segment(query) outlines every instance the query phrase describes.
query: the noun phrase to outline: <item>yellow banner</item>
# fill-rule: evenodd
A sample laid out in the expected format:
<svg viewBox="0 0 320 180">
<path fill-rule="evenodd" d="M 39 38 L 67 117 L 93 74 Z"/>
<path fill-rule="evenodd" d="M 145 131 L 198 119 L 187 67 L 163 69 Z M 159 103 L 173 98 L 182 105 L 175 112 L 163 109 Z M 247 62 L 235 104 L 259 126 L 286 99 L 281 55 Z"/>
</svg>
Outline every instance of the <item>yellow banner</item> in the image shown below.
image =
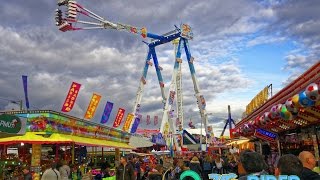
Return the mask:
<svg viewBox="0 0 320 180">
<path fill-rule="evenodd" d="M 100 95 L 93 93 L 93 95 L 91 99 L 90 103 L 85 114 L 84 118 L 87 119 L 92 119 L 94 115 L 100 101 L 101 97 Z"/>
<path fill-rule="evenodd" d="M 130 113 L 127 115 L 127 117 L 122 129 L 123 131 L 127 131 L 128 132 L 133 119 L 134 119 L 134 114 Z"/>
<path fill-rule="evenodd" d="M 268 89 L 269 89 L 267 85 L 266 87 L 257 94 L 246 107 L 246 115 L 247 115 L 251 114 L 254 110 L 258 108 L 268 100 Z"/>
</svg>

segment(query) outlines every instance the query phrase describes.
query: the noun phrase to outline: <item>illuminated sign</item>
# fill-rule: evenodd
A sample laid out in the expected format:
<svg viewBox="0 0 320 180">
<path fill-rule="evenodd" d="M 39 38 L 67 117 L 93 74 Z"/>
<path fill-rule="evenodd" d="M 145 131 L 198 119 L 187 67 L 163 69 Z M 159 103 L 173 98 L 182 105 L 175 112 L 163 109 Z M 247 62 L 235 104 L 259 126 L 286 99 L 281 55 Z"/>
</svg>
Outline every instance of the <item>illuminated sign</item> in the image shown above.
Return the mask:
<svg viewBox="0 0 320 180">
<path fill-rule="evenodd" d="M 277 177 L 273 175 L 261 175 L 257 176 L 253 175 L 249 175 L 247 178 L 247 180 L 300 180 L 300 178 L 298 176 L 294 175 L 280 175 Z"/>
<path fill-rule="evenodd" d="M 246 107 L 246 115 L 248 115 L 252 113 L 252 112 L 263 104 L 268 100 L 268 88 L 269 90 L 268 86 L 266 87 L 256 95 Z"/>
<path fill-rule="evenodd" d="M 261 139 L 269 141 L 275 141 L 276 137 L 277 139 L 277 134 L 274 133 L 263 129 L 257 128 L 259 129 L 256 129 L 254 136 L 255 136 Z"/>
</svg>

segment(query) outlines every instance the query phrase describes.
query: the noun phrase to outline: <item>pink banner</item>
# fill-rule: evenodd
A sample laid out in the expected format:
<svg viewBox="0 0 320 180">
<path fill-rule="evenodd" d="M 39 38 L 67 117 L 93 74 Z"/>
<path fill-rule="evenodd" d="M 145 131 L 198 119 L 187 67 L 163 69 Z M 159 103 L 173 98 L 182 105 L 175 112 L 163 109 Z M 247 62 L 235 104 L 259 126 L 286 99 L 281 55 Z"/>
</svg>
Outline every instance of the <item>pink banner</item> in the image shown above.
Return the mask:
<svg viewBox="0 0 320 180">
<path fill-rule="evenodd" d="M 119 108 L 119 109 L 114 122 L 113 127 L 115 127 L 115 128 L 119 126 L 120 125 L 124 115 L 125 111 L 125 109 L 121 108 Z"/>
<path fill-rule="evenodd" d="M 157 125 L 158 123 L 158 116 L 154 116 L 154 125 Z"/>
<path fill-rule="evenodd" d="M 63 104 L 61 111 L 63 112 L 67 112 L 71 111 L 73 107 L 75 102 L 81 86 L 82 85 L 74 82 L 73 82 L 70 88 L 67 96 L 64 103 Z"/>
<path fill-rule="evenodd" d="M 147 125 L 151 124 L 150 115 L 147 115 L 146 123 Z"/>
</svg>

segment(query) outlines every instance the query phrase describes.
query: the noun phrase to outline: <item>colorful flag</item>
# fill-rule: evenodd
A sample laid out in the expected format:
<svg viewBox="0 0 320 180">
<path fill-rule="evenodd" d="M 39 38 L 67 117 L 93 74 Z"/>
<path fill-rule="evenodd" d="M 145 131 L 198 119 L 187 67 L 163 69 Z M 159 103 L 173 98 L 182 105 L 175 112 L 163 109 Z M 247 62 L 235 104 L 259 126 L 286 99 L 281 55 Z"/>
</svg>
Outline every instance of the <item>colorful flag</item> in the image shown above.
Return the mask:
<svg viewBox="0 0 320 180">
<path fill-rule="evenodd" d="M 103 124 L 107 123 L 107 122 L 109 118 L 113 107 L 113 103 L 108 101 L 107 101 L 104 111 L 103 116 L 102 114 L 101 122 L 99 122 Z"/>
<path fill-rule="evenodd" d="M 147 115 L 146 123 L 147 125 L 151 124 L 150 117 L 150 115 Z"/>
<path fill-rule="evenodd" d="M 26 104 L 27 109 L 29 109 L 29 102 L 28 98 L 27 83 L 27 76 L 23 75 L 22 74 L 22 78 L 24 91 Z"/>
<path fill-rule="evenodd" d="M 157 125 L 158 123 L 158 116 L 154 116 L 154 125 Z"/>
<path fill-rule="evenodd" d="M 137 129 L 140 122 L 140 119 L 137 117 L 136 117 L 131 129 L 131 132 L 129 133 L 135 133 Z"/>
<path fill-rule="evenodd" d="M 125 111 L 125 109 L 121 108 L 119 108 L 119 109 L 116 116 L 113 126 L 114 127 L 116 128 L 117 127 L 120 125 L 124 115 Z"/>
<path fill-rule="evenodd" d="M 93 93 L 93 94 L 88 107 L 84 117 L 86 119 L 92 119 L 94 115 L 100 101 L 101 97 L 101 96 L 95 93 Z"/>
<path fill-rule="evenodd" d="M 81 84 L 80 84 L 73 82 L 70 88 L 64 103 L 61 110 L 63 112 L 67 112 L 71 111 L 73 107 L 75 102 L 81 86 Z"/>
<path fill-rule="evenodd" d="M 130 113 L 127 115 L 127 117 L 122 129 L 124 131 L 128 131 L 130 128 L 130 126 L 134 117 L 134 114 Z"/>
</svg>

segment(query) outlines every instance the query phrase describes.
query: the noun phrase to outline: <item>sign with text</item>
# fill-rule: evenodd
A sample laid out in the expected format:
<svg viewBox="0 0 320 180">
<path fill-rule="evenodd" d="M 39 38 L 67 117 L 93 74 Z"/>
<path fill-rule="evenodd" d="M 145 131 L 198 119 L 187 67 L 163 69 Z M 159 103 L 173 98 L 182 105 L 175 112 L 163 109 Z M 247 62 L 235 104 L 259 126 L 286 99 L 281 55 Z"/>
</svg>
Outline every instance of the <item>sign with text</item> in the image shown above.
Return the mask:
<svg viewBox="0 0 320 180">
<path fill-rule="evenodd" d="M 94 115 L 100 101 L 101 97 L 101 96 L 95 93 L 93 93 L 93 95 L 91 99 L 88 107 L 84 117 L 86 119 L 92 119 Z"/>
<path fill-rule="evenodd" d="M 130 128 L 130 126 L 133 120 L 134 116 L 134 114 L 130 113 L 128 114 L 122 129 L 123 131 L 127 131 L 127 133 Z"/>
<path fill-rule="evenodd" d="M 113 127 L 115 127 L 115 128 L 119 126 L 120 125 L 124 115 L 125 111 L 125 109 L 121 108 L 119 108 L 119 109 L 114 122 Z"/>
<path fill-rule="evenodd" d="M 259 128 L 255 130 L 254 136 L 255 136 L 261 139 L 268 141 L 275 141 L 277 137 L 277 134 L 274 133 L 260 128 Z"/>
<path fill-rule="evenodd" d="M 246 115 L 248 115 L 252 113 L 252 112 L 263 104 L 268 100 L 268 94 L 269 90 L 268 86 L 266 87 L 257 94 L 246 107 Z"/>
<path fill-rule="evenodd" d="M 26 121 L 22 122 L 20 118 L 16 116 L 13 115 L 3 114 L 1 115 L 0 116 L 0 132 L 2 132 L 12 134 L 25 134 L 26 126 Z"/>
<path fill-rule="evenodd" d="M 70 88 L 64 103 L 63 104 L 61 111 L 63 112 L 67 112 L 71 111 L 73 107 L 75 102 L 81 86 L 82 85 L 74 82 L 73 82 Z"/>
</svg>

